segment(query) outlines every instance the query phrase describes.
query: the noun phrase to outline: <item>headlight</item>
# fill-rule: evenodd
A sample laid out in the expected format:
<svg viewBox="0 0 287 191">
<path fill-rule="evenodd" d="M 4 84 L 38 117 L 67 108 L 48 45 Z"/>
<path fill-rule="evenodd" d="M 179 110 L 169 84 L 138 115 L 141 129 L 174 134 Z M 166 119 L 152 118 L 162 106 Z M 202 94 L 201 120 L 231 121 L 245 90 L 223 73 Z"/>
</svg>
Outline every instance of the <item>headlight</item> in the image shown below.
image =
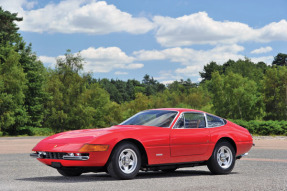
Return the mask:
<svg viewBox="0 0 287 191">
<path fill-rule="evenodd" d="M 109 147 L 109 145 L 105 145 L 93 144 L 86 144 L 84 145 L 83 145 L 79 151 L 80 152 L 90 152 L 103 151 L 107 151 Z"/>
</svg>

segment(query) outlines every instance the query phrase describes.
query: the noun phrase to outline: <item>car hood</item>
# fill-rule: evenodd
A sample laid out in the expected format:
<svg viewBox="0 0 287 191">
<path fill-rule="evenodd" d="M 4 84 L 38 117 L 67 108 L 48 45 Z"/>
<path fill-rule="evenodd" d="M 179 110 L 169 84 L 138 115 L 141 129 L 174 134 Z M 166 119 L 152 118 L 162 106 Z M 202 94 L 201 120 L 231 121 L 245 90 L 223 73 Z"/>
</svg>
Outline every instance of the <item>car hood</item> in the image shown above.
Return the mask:
<svg viewBox="0 0 287 191">
<path fill-rule="evenodd" d="M 140 129 L 161 128 L 159 127 L 135 126 L 136 125 L 134 125 L 116 125 L 118 126 L 113 126 L 108 128 L 96 129 L 91 129 L 77 130 L 59 133 L 52 136 L 46 138 L 39 142 L 33 149 L 33 150 L 38 151 L 47 151 L 60 152 L 64 150 L 77 150 L 81 148 L 85 143 L 89 143 L 96 139 L 98 137 L 100 137 L 110 133 L 122 133 L 128 131 L 135 131 Z"/>
</svg>

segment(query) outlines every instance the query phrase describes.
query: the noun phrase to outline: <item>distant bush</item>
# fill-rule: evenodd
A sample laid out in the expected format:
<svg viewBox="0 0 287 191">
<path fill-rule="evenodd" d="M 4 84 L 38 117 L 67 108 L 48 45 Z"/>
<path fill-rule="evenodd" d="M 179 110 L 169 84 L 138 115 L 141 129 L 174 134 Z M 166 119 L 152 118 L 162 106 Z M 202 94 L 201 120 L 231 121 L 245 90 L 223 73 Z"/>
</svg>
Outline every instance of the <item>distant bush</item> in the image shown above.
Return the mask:
<svg viewBox="0 0 287 191">
<path fill-rule="evenodd" d="M 283 135 L 287 136 L 287 121 L 260 121 L 254 120 L 250 121 L 238 120 L 229 120 L 239 125 L 248 129 L 251 134 L 262 135 Z"/>
<path fill-rule="evenodd" d="M 22 135 L 37 136 L 46 136 L 53 135 L 54 133 L 52 129 L 48 128 L 44 128 L 34 127 L 27 126 L 19 128 L 18 135 Z"/>
</svg>

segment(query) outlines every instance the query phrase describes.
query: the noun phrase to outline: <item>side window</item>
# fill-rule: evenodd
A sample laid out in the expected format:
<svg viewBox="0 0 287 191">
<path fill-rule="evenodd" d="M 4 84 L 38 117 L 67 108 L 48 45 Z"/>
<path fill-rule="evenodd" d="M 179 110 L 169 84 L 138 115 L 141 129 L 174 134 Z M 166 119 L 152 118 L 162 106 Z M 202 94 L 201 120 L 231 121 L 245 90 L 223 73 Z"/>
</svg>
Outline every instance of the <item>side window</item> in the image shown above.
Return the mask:
<svg viewBox="0 0 287 191">
<path fill-rule="evenodd" d="M 217 127 L 225 125 L 225 121 L 222 119 L 218 117 L 211 115 L 207 114 L 206 116 L 207 116 L 208 127 Z"/>
<path fill-rule="evenodd" d="M 176 125 L 175 128 L 183 128 L 187 129 L 194 128 L 202 128 L 206 127 L 205 118 L 203 114 L 201 113 L 184 113 L 178 120 Z"/>
</svg>

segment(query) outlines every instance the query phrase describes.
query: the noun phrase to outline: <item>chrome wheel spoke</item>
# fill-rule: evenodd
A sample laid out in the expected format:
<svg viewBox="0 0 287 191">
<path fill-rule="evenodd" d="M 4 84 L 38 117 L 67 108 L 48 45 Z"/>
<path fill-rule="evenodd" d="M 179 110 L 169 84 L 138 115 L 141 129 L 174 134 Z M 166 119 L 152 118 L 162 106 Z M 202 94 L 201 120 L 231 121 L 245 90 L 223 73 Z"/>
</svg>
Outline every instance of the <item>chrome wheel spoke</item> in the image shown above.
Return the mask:
<svg viewBox="0 0 287 191">
<path fill-rule="evenodd" d="M 134 161 L 130 161 L 129 165 L 132 166 L 134 166 Z"/>
<path fill-rule="evenodd" d="M 222 146 L 222 147 L 218 149 L 217 155 L 217 159 L 218 165 L 222 168 L 226 169 L 230 167 L 232 163 L 233 158 L 232 153 L 229 147 L 225 146 Z"/>
<path fill-rule="evenodd" d="M 224 154 L 226 155 L 225 156 L 227 160 L 230 158 L 230 153 L 228 152 Z"/>
<path fill-rule="evenodd" d="M 131 158 L 132 154 L 133 153 L 128 152 L 128 154 L 127 152 L 125 156 L 128 158 Z"/>
<path fill-rule="evenodd" d="M 118 162 L 119 164 L 120 169 L 125 173 L 128 174 L 133 173 L 137 166 L 137 156 L 134 150 L 130 149 L 124 149 L 120 154 Z"/>
<path fill-rule="evenodd" d="M 224 149 L 222 147 L 220 150 L 220 154 L 224 154 Z"/>
<path fill-rule="evenodd" d="M 222 161 L 219 161 L 219 165 L 222 166 L 223 165 Z"/>
</svg>

